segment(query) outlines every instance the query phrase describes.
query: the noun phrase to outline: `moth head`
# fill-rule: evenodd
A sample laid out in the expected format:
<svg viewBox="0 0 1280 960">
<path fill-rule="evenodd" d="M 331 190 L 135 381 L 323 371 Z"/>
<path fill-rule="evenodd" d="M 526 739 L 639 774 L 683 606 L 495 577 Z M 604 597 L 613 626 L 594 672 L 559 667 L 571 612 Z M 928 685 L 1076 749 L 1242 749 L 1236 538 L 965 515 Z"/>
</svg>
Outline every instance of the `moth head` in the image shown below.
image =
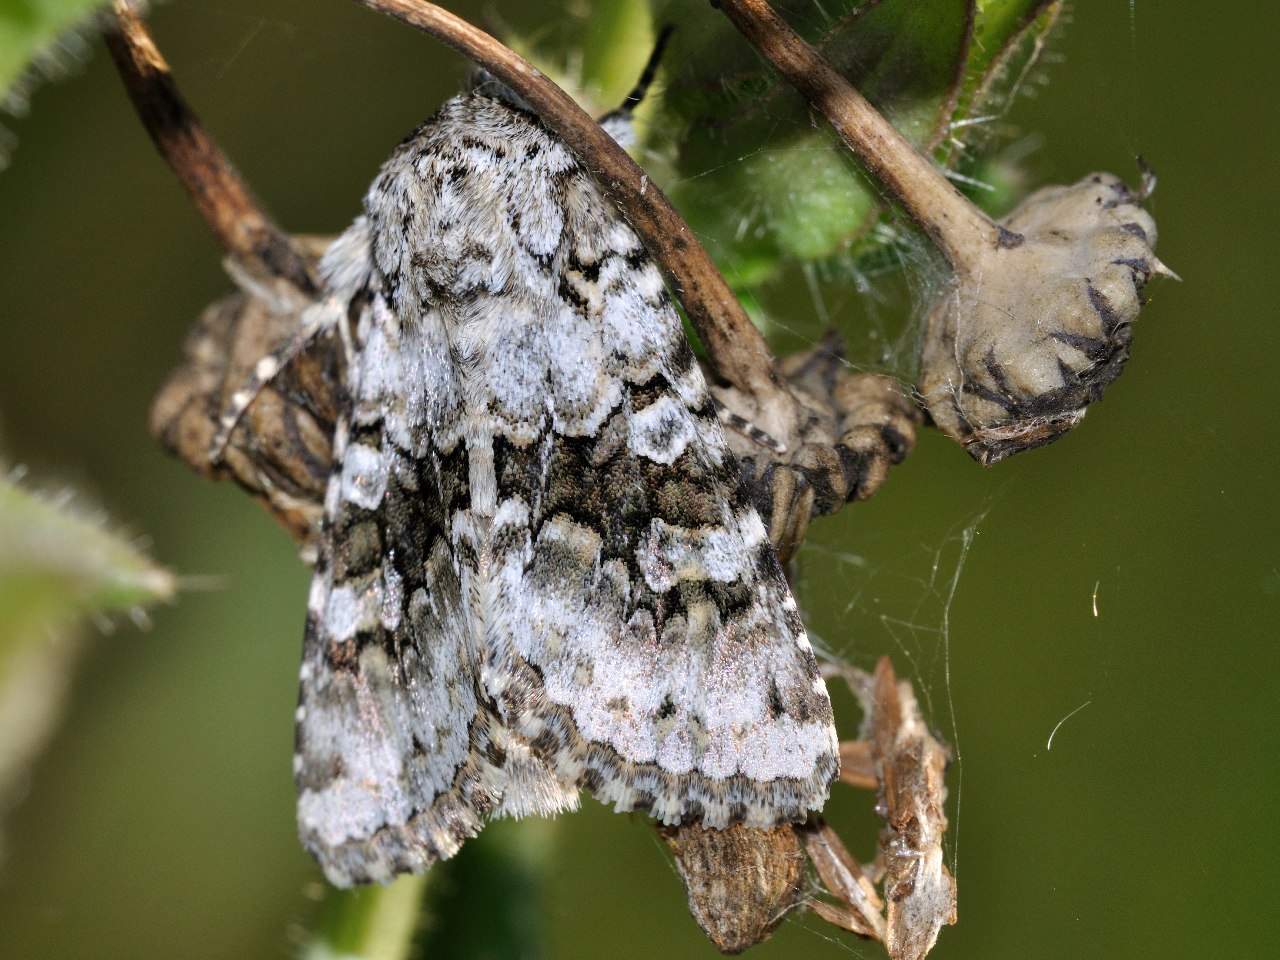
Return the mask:
<svg viewBox="0 0 1280 960">
<path fill-rule="evenodd" d="M 515 91 L 486 69 L 476 66 L 469 71 L 466 84 L 467 92 L 477 94 L 503 103 L 515 109 L 531 114 L 537 115 L 530 104 Z"/>
</svg>

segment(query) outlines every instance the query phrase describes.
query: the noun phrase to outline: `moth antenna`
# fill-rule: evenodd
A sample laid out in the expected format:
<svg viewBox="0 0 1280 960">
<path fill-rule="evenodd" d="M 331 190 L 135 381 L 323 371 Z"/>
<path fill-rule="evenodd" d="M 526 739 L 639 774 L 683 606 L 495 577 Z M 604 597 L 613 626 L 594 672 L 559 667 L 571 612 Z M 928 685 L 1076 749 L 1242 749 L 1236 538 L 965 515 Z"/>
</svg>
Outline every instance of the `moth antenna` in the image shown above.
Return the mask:
<svg viewBox="0 0 1280 960">
<path fill-rule="evenodd" d="M 615 112 L 627 114 L 633 113 L 647 94 L 655 78 L 666 48 L 675 28 L 673 23 L 668 22 L 661 27 L 648 60 L 636 84 Z"/>
<path fill-rule="evenodd" d="M 264 210 L 178 90 L 169 67 L 130 0 L 114 0 L 112 11 L 117 29 L 105 31 L 105 41 L 133 105 L 156 146 L 223 247 L 253 274 L 261 273 L 285 281 L 310 300 L 319 289 L 311 264 L 287 233 L 280 229 Z"/>
<path fill-rule="evenodd" d="M 658 66 L 662 61 L 663 51 L 667 49 L 667 42 L 676 28 L 675 24 L 665 23 L 658 33 L 658 38 L 654 41 L 653 52 L 636 82 L 621 104 L 600 118 L 600 125 L 625 151 L 636 145 L 635 133 L 631 123 L 637 107 L 644 98 L 658 73 Z"/>
<path fill-rule="evenodd" d="M 650 89 L 669 39 L 674 29 L 674 25 L 668 22 L 660 30 L 649 58 L 636 84 L 620 106 L 610 111 L 600 118 L 599 122 L 602 128 L 624 149 L 631 149 L 636 143 L 633 128 L 634 111 Z"/>
</svg>

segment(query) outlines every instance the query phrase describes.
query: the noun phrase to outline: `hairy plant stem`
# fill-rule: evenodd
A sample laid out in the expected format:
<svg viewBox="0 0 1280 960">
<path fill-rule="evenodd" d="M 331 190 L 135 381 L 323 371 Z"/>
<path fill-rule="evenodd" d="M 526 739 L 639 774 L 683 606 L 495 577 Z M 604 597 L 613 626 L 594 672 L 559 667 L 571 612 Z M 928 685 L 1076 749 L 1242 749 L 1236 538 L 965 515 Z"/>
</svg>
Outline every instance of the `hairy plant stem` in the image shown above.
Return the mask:
<svg viewBox="0 0 1280 960">
<path fill-rule="evenodd" d="M 371 886 L 344 890 L 327 888 L 318 920 L 299 953 L 300 960 L 403 960 L 409 957 L 422 915 L 422 903 L 428 888 L 428 877 L 420 875 L 400 877 L 386 886 Z"/>
<path fill-rule="evenodd" d="M 957 274 L 973 272 L 984 250 L 1011 242 L 997 225 L 965 197 L 820 54 L 779 17 L 765 0 L 719 0 L 718 5 L 732 23 L 827 120 L 875 179 L 936 244 Z"/>
</svg>

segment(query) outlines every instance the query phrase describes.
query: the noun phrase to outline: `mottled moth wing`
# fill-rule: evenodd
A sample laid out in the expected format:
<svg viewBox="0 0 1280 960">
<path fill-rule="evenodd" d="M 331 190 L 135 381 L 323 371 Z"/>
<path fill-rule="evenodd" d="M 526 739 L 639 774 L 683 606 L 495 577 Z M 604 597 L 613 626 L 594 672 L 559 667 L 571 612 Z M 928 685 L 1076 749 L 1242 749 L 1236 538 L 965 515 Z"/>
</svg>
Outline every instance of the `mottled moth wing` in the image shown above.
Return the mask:
<svg viewBox="0 0 1280 960">
<path fill-rule="evenodd" d="M 338 428 L 321 553 L 309 609 L 298 740 L 299 817 L 304 842 L 338 884 L 385 878 L 451 854 L 488 814 L 547 813 L 573 806 L 580 786 L 621 810 L 646 810 L 665 823 L 770 827 L 821 807 L 838 766 L 830 704 L 793 601 L 756 511 L 748 504 L 703 379 L 661 280 L 638 239 L 566 147 L 532 116 L 505 102 L 470 93 L 453 100 L 400 147 L 369 190 L 365 216 L 328 252 L 324 269 L 331 295 L 355 318 L 350 373 L 353 408 Z"/>
</svg>

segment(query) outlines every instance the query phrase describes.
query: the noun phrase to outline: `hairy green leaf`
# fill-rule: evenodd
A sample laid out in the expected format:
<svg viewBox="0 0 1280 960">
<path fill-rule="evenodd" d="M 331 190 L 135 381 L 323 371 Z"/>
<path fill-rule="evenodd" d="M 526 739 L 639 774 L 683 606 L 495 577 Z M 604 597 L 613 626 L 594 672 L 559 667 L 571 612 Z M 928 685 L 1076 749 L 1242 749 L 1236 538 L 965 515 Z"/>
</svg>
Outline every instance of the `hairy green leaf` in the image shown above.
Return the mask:
<svg viewBox="0 0 1280 960">
<path fill-rule="evenodd" d="M 95 9 L 104 6 L 104 0 L 0 0 L 0 103 L 11 112 L 22 112 L 29 92 L 28 71 L 34 66 L 42 66 L 46 72 L 56 72 L 64 66 L 66 59 L 76 57 L 74 50 L 69 51 L 62 40 L 70 30 L 85 21 Z"/>
</svg>

